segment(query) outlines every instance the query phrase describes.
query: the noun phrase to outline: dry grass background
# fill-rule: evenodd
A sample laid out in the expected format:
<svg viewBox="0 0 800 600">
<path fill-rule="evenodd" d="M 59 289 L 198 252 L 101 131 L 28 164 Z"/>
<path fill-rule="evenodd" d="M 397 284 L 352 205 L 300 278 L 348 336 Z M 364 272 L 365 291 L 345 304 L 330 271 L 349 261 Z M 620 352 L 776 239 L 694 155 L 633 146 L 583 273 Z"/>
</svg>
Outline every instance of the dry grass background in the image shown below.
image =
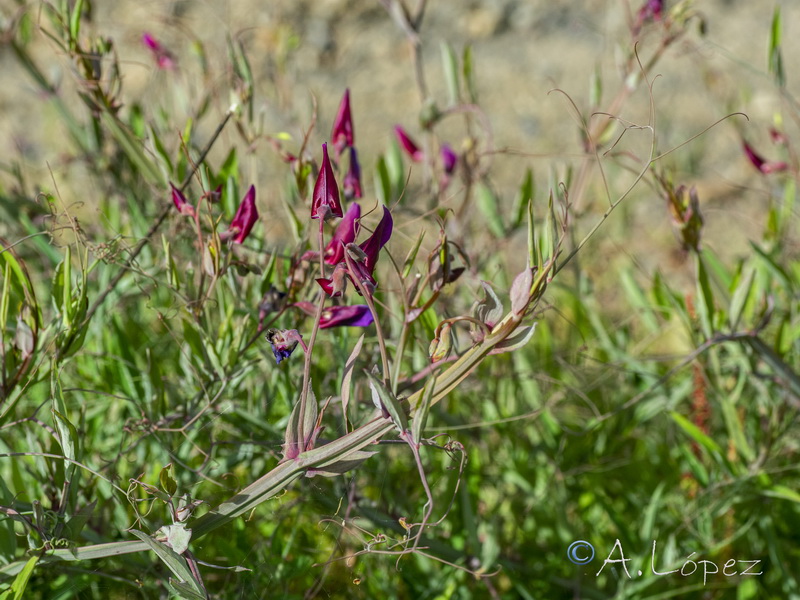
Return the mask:
<svg viewBox="0 0 800 600">
<path fill-rule="evenodd" d="M 197 90 L 209 85 L 226 89 L 228 63 L 226 46 L 229 35 L 245 44 L 257 79 L 256 109 L 263 114 L 266 133 L 287 131 L 297 138 L 310 119 L 313 96 L 318 103 L 320 124 L 330 122 L 344 88 L 351 88 L 361 156 L 376 157 L 390 139 L 392 123 L 403 123 L 414 133 L 421 102 L 415 86 L 409 45 L 377 0 L 261 1 L 242 0 L 235 2 L 94 1 L 93 32 L 113 39 L 123 65 L 125 94 L 132 101 L 154 102 L 177 115 L 192 116 L 198 95 L 173 96 L 177 90 Z M 426 78 L 433 97 L 446 98 L 439 44 L 447 41 L 458 51 L 470 43 L 475 57 L 480 105 L 491 120 L 497 149 L 509 151 L 497 159 L 494 172 L 497 189 L 509 201 L 525 167 L 532 166 L 543 189 L 556 163 L 556 173 L 563 177 L 564 165 L 579 163 L 580 143 L 577 124 L 565 97 L 547 92 L 557 87 L 565 91 L 583 111 L 587 111 L 591 74 L 597 69 L 601 75 L 606 103 L 622 83 L 614 65 L 627 38 L 627 21 L 638 7 L 623 0 L 550 2 L 543 0 L 438 0 L 429 2 L 422 33 Z M 791 57 L 800 55 L 800 39 L 792 29 L 800 20 L 800 5 L 794 2 L 763 3 L 715 0 L 697 4 L 707 23 L 707 34 L 686 36 L 658 66 L 654 92 L 660 151 L 673 147 L 732 111 L 746 112 L 751 122 L 736 118 L 717 127 L 668 160 L 683 181 L 698 186 L 707 220 L 706 241 L 725 256 L 745 251 L 750 232 L 760 229 L 769 187 L 742 157 L 739 140 L 742 132 L 768 153 L 768 131 L 777 100 L 766 72 L 766 51 L 772 7 L 780 4 L 785 22 L 784 45 L 790 92 L 798 90 Z M 54 177 L 67 204 L 91 200 L 92 191 L 82 186 L 81 170 L 62 162 L 68 143 L 54 112 L 12 58 L 8 49 L 2 49 L 0 66 L 5 84 L 0 92 L 0 151 L 6 164 L 21 160 L 32 195 Z M 633 247 L 634 260 L 646 271 L 681 261 L 672 254 L 669 228 L 661 226 L 667 210 L 656 193 L 644 193 L 623 218 L 627 238 L 663 236 L 664 255 L 638 255 Z M 33 52 L 46 73 L 65 89 L 71 84 L 69 60 L 56 54 L 47 39 L 41 36 Z M 252 179 L 263 186 L 283 171 L 265 143 L 254 147 L 249 166 Z M 148 30 L 179 58 L 177 72 L 158 72 L 140 39 Z M 638 123 L 646 123 L 649 99 L 642 85 L 620 112 L 619 117 Z M 191 46 L 201 40 L 210 68 L 208 82 L 200 76 L 199 61 Z M 646 58 L 660 41 L 655 34 L 644 39 L 639 50 Z M 214 109 L 222 114 L 231 101 L 221 90 Z M 279 208 L 266 207 L 267 223 L 283 219 Z M 8 24 L 15 13 L 14 5 L 2 10 Z M 602 255 L 614 253 L 612 237 Z M 602 189 L 593 192 L 602 210 Z M 171 76 L 184 85 L 165 85 Z M 372 180 L 366 176 L 367 195 L 371 194 Z M 279 226 L 267 233 L 281 234 Z"/>
</svg>

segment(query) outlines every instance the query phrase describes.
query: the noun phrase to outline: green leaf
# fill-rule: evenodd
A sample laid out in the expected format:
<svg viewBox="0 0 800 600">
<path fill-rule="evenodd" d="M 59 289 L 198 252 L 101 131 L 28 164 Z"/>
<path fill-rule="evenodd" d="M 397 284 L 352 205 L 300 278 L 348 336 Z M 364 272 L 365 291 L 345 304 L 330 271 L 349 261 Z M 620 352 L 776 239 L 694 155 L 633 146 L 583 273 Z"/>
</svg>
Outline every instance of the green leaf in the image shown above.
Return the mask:
<svg viewBox="0 0 800 600">
<path fill-rule="evenodd" d="M 346 455 L 335 461 L 310 470 L 306 474 L 307 477 L 321 476 L 330 477 L 340 475 L 356 468 L 369 458 L 378 452 L 356 451 Z"/>
<path fill-rule="evenodd" d="M 391 192 L 393 195 L 392 199 L 397 199 L 405 187 L 407 174 L 403 159 L 403 153 L 396 138 L 392 137 L 388 146 L 385 156 L 385 163 L 389 179 Z M 385 203 L 388 207 L 390 205 Z"/>
<path fill-rule="evenodd" d="M 768 60 L 768 70 L 773 75 L 778 86 L 784 87 L 786 82 L 781 50 L 781 19 L 780 6 L 775 6 L 771 25 L 770 34 Z"/>
<path fill-rule="evenodd" d="M 239 168 L 238 157 L 235 146 L 233 147 L 228 154 L 220 168 L 217 176 L 220 181 L 227 181 L 228 179 L 232 179 L 238 183 L 239 181 Z"/>
<path fill-rule="evenodd" d="M 383 205 L 388 206 L 391 204 L 392 195 L 390 178 L 385 159 L 382 155 L 376 163 L 375 172 L 375 189 L 379 200 Z"/>
<path fill-rule="evenodd" d="M 144 532 L 133 529 L 129 531 L 156 553 L 159 558 L 178 579 L 181 583 L 185 583 L 189 585 L 189 589 L 198 594 L 200 598 L 205 598 L 205 594 L 202 591 L 202 587 L 195 579 L 190 570 L 185 558 L 163 543 L 152 538 Z"/>
<path fill-rule="evenodd" d="M 83 8 L 84 0 L 76 0 L 75 4 L 71 11 L 69 25 L 69 30 L 71 46 L 74 48 L 78 40 L 80 32 L 80 24 Z"/>
<path fill-rule="evenodd" d="M 590 80 L 589 103 L 591 107 L 599 107 L 602 97 L 602 85 L 601 70 L 598 64 L 593 71 Z"/>
<path fill-rule="evenodd" d="M 765 264 L 770 272 L 772 273 L 789 292 L 793 292 L 794 289 L 793 280 L 783 267 L 775 261 L 775 259 L 768 254 L 760 247 L 754 243 L 750 243 L 752 248 Z"/>
<path fill-rule="evenodd" d="M 698 253 L 696 262 L 697 268 L 697 293 L 699 298 L 698 307 L 698 314 L 702 331 L 706 338 L 710 338 L 713 333 L 713 323 L 715 311 L 714 304 L 714 298 L 705 264 L 702 255 Z"/>
<path fill-rule="evenodd" d="M 179 597 L 185 600 L 207 600 L 207 596 L 195 591 L 194 587 L 190 584 L 174 580 L 170 578 L 169 585 Z"/>
<path fill-rule="evenodd" d="M 530 204 L 533 200 L 534 188 L 533 170 L 529 167 L 526 171 L 517 193 L 515 200 L 511 227 L 515 229 L 520 226 L 524 219 L 528 216 Z"/>
<path fill-rule="evenodd" d="M 664 492 L 666 485 L 666 481 L 661 481 L 653 493 L 647 507 L 644 512 L 641 533 L 641 539 L 651 539 L 655 537 L 655 524 L 661 505 L 661 498 Z"/>
<path fill-rule="evenodd" d="M 705 448 L 710 452 L 718 456 L 722 456 L 722 449 L 714 440 L 704 433 L 693 423 L 675 411 L 668 413 L 678 426 L 697 443 Z"/>
<path fill-rule="evenodd" d="M 477 88 L 475 80 L 475 75 L 472 57 L 472 50 L 470 45 L 465 46 L 463 53 L 462 62 L 463 75 L 466 85 L 466 89 L 468 96 L 469 102 L 476 105 L 478 101 L 477 92 Z"/>
<path fill-rule="evenodd" d="M 506 234 L 505 229 L 501 215 L 501 210 L 498 199 L 489 187 L 484 183 L 478 183 L 476 190 L 476 194 L 478 206 L 486 221 L 489 231 L 497 238 L 504 238 Z"/>
<path fill-rule="evenodd" d="M 792 489 L 782 485 L 773 485 L 768 489 L 764 490 L 762 494 L 769 497 L 783 499 L 792 502 L 800 504 L 800 493 L 799 493 Z"/>
<path fill-rule="evenodd" d="M 637 318 L 641 319 L 642 323 L 646 326 L 648 330 L 654 333 L 660 331 L 660 325 L 654 313 L 651 302 L 648 299 L 644 291 L 634 278 L 632 273 L 626 269 L 620 273 L 620 282 L 630 304 L 636 311 Z"/>
<path fill-rule="evenodd" d="M 289 219 L 289 222 L 292 228 L 292 232 L 295 240 L 298 241 L 302 238 L 302 234 L 304 227 L 293 208 L 286 197 L 283 195 L 283 205 Z"/>
<path fill-rule="evenodd" d="M 378 396 L 382 405 L 389 414 L 392 421 L 401 433 L 405 432 L 408 428 L 408 417 L 403 407 L 388 387 L 373 373 L 365 369 L 371 388 Z"/>
<path fill-rule="evenodd" d="M 318 413 L 318 407 L 316 398 L 314 393 L 310 388 L 302 421 L 300 421 L 301 415 L 301 400 L 297 401 L 294 406 L 285 430 L 284 439 L 284 457 L 288 459 L 296 458 L 299 454 L 305 451 L 308 443 L 311 439 L 315 430 Z"/>
<path fill-rule="evenodd" d="M 425 229 L 421 230 L 413 247 L 409 252 L 404 262 L 402 273 L 402 278 L 405 279 L 409 276 L 422 242 L 425 235 Z"/>
<path fill-rule="evenodd" d="M 540 268 L 542 265 L 539 258 L 536 245 L 535 234 L 535 227 L 533 209 L 533 202 L 531 199 L 527 204 L 527 235 L 528 257 L 528 265 L 533 268 Z"/>
<path fill-rule="evenodd" d="M 360 354 L 364 340 L 365 334 L 362 334 L 355 345 L 353 350 L 345 363 L 341 389 L 342 412 L 345 420 L 345 432 L 348 428 L 348 422 L 350 395 L 350 385 L 356 360 Z"/>
<path fill-rule="evenodd" d="M 449 104 L 453 106 L 459 103 L 460 99 L 458 73 L 458 67 L 456 55 L 451 45 L 443 40 L 440 45 L 443 67 L 445 81 L 447 85 L 449 100 Z"/>
<path fill-rule="evenodd" d="M 160 189 L 165 188 L 166 184 L 162 172 L 145 153 L 140 140 L 134 137 L 116 117 L 107 112 L 103 112 L 100 118 L 103 124 L 119 145 L 123 152 L 138 171 L 148 183 Z"/>
<path fill-rule="evenodd" d="M 752 266 L 748 266 L 744 275 L 739 279 L 733 294 L 730 305 L 728 319 L 731 330 L 735 331 L 738 327 L 745 306 L 749 298 L 755 279 L 755 270 Z"/>
<path fill-rule="evenodd" d="M 25 591 L 34 569 L 40 557 L 38 555 L 29 558 L 22 570 L 17 575 L 10 588 L 0 595 L 0 600 L 22 600 Z"/>
<path fill-rule="evenodd" d="M 169 474 L 173 464 L 169 463 L 160 470 L 159 481 L 162 490 L 163 490 L 171 497 L 175 495 L 177 491 L 177 483 L 174 478 Z"/>
</svg>

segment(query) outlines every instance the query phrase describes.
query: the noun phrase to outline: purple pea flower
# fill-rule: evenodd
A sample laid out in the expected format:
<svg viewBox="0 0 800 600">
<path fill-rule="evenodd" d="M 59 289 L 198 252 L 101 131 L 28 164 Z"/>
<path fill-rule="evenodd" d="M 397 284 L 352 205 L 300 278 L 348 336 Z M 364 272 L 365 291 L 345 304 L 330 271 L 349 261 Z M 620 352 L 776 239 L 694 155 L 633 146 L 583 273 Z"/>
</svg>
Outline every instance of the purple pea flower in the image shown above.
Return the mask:
<svg viewBox="0 0 800 600">
<path fill-rule="evenodd" d="M 196 217 L 195 208 L 187 200 L 185 196 L 181 190 L 177 188 L 170 182 L 170 186 L 172 191 L 172 200 L 180 214 L 193 217 Z"/>
<path fill-rule="evenodd" d="M 307 353 L 307 348 L 301 336 L 297 330 L 283 330 L 269 329 L 266 334 L 266 339 L 271 345 L 277 365 L 283 360 L 289 358 L 299 343 Z"/>
<path fill-rule="evenodd" d="M 247 238 L 259 216 L 257 210 L 255 202 L 256 190 L 252 184 L 240 204 L 228 230 L 220 235 L 220 239 L 224 241 L 232 237 L 234 243 L 240 244 Z"/>
<path fill-rule="evenodd" d="M 774 172 L 785 171 L 788 167 L 788 163 L 781 161 L 767 161 L 758 154 L 755 151 L 746 141 L 743 141 L 743 149 L 747 157 L 756 169 L 765 174 L 769 174 Z"/>
<path fill-rule="evenodd" d="M 350 146 L 350 158 L 349 169 L 343 181 L 343 188 L 346 199 L 362 198 L 361 176 L 361 172 L 359 163 L 357 159 L 356 149 Z"/>
<path fill-rule="evenodd" d="M 333 235 L 324 252 L 324 262 L 330 265 L 336 265 L 344 260 L 344 246 L 355 241 L 356 235 L 356 221 L 360 218 L 361 210 L 358 203 L 352 203 L 342 220 L 338 225 Z"/>
<path fill-rule="evenodd" d="M 424 154 L 414 141 L 410 138 L 402 127 L 397 124 L 394 129 L 397 138 L 404 151 L 410 156 L 413 161 L 418 162 L 423 160 Z"/>
<path fill-rule="evenodd" d="M 343 262 L 336 265 L 330 279 L 324 278 L 315 279 L 329 297 L 338 297 L 342 296 L 346 290 L 347 278 L 348 272 L 346 264 Z"/>
<path fill-rule="evenodd" d="M 351 306 L 333 306 L 326 309 L 322 312 L 320 323 L 320 329 L 324 329 L 341 326 L 358 327 L 366 327 L 373 323 L 374 319 L 367 305 L 353 305 Z M 298 302 L 293 305 L 305 313 L 310 316 L 314 316 L 316 312 L 316 308 L 311 302 Z"/>
<path fill-rule="evenodd" d="M 364 263 L 371 276 L 374 271 L 379 253 L 381 249 L 389 240 L 392 234 L 393 226 L 393 220 L 390 212 L 388 208 L 383 206 L 383 216 L 370 237 L 359 246 L 366 256 Z"/>
<path fill-rule="evenodd" d="M 149 33 L 145 32 L 142 37 L 142 42 L 152 53 L 156 61 L 158 68 L 164 70 L 173 70 L 176 66 L 176 61 L 174 55 L 166 49 Z"/>
<path fill-rule="evenodd" d="M 349 89 L 346 89 L 335 118 L 331 135 L 331 140 L 336 152 L 337 160 L 346 147 L 352 147 L 354 143 L 354 131 L 351 113 Z"/>
<path fill-rule="evenodd" d="M 453 173 L 457 164 L 458 156 L 449 144 L 441 144 L 440 153 L 445 174 L 449 175 Z"/>
<path fill-rule="evenodd" d="M 323 152 L 323 161 L 315 184 L 312 201 L 311 219 L 324 219 L 325 220 L 331 216 L 342 217 L 343 215 L 338 186 L 333 171 L 327 151 L 327 143 L 322 144 Z"/>
<path fill-rule="evenodd" d="M 390 211 L 384 206 L 384 214 L 381 220 L 370 237 L 359 245 L 349 244 L 345 249 L 351 258 L 351 278 L 357 278 L 370 294 L 374 292 L 376 285 L 376 281 L 373 276 L 379 253 L 382 247 L 387 243 L 391 236 L 393 226 L 393 222 Z M 357 288 L 359 293 L 362 294 L 361 290 Z"/>
</svg>

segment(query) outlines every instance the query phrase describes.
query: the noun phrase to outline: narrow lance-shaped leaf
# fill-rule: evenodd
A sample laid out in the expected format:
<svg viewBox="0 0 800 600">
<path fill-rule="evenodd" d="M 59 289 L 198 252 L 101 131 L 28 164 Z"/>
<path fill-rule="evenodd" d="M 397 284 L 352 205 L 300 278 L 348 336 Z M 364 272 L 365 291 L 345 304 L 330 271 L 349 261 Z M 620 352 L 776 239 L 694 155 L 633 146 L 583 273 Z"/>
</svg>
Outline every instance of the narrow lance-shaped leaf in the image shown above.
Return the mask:
<svg viewBox="0 0 800 600">
<path fill-rule="evenodd" d="M 708 338 L 712 337 L 713 323 L 715 311 L 714 306 L 714 299 L 707 270 L 703 259 L 702 254 L 698 253 L 696 262 L 697 268 L 697 288 L 700 301 L 698 305 L 698 312 L 703 333 Z"/>
<path fill-rule="evenodd" d="M 454 51 L 452 47 L 449 43 L 442 41 L 440 46 L 445 80 L 447 85 L 450 106 L 457 105 L 460 100 L 457 59 Z"/>
<path fill-rule="evenodd" d="M 346 432 L 348 428 L 348 413 L 350 398 L 350 386 L 353 372 L 356 360 L 360 354 L 364 339 L 365 334 L 362 334 L 356 344 L 345 364 L 341 390 L 342 410 L 345 423 Z"/>
<path fill-rule="evenodd" d="M 745 306 L 749 298 L 755 279 L 755 269 L 749 267 L 745 274 L 739 279 L 732 297 L 729 310 L 729 323 L 731 330 L 736 331 Z"/>
<path fill-rule="evenodd" d="M 3 272 L 3 285 L 2 296 L 0 296 L 0 323 L 2 327 L 0 331 L 0 339 L 2 339 L 4 345 L 5 331 L 5 323 L 7 322 L 12 288 L 11 279 L 11 264 L 6 261 Z"/>
<path fill-rule="evenodd" d="M 388 413 L 392 421 L 401 433 L 405 432 L 408 428 L 408 418 L 399 401 L 384 383 L 374 374 L 368 370 L 365 370 L 372 388 L 377 394 L 383 406 Z"/>
<path fill-rule="evenodd" d="M 404 262 L 402 273 L 403 279 L 406 279 L 410 273 L 425 235 L 425 231 L 421 230 L 414 245 L 408 254 Z"/>
<path fill-rule="evenodd" d="M 527 204 L 527 214 L 528 218 L 527 223 L 527 234 L 528 256 L 528 265 L 537 268 L 543 265 L 537 256 L 537 251 L 535 235 L 535 228 L 533 208 L 533 201 L 529 200 Z"/>
<path fill-rule="evenodd" d="M 472 58 L 472 50 L 470 45 L 468 45 L 464 48 L 462 60 L 462 68 L 469 102 L 476 105 L 478 101 L 477 94 L 477 86 L 475 80 L 474 64 Z"/>
<path fill-rule="evenodd" d="M 479 183 L 476 190 L 478 207 L 485 218 L 489 229 L 494 236 L 498 238 L 504 238 L 506 233 L 502 218 L 498 199 L 489 187 L 484 183 Z"/>
<path fill-rule="evenodd" d="M 528 212 L 530 203 L 533 199 L 534 185 L 533 172 L 531 168 L 527 168 L 524 176 L 519 188 L 515 201 L 513 215 L 512 227 L 517 228 L 525 218 Z"/>
<path fill-rule="evenodd" d="M 193 591 L 200 595 L 201 598 L 205 598 L 201 586 L 193 576 L 185 558 L 163 543 L 152 538 L 142 531 L 131 529 L 130 532 L 146 544 L 181 582 L 188 583 Z"/>
<path fill-rule="evenodd" d="M 389 205 L 392 200 L 391 184 L 388 171 L 384 157 L 380 156 L 376 164 L 374 180 L 375 178 L 375 188 L 377 197 L 383 205 Z"/>
<path fill-rule="evenodd" d="M 0 600 L 22 600 L 29 581 L 35 567 L 40 558 L 38 554 L 29 558 L 22 569 L 17 575 L 15 579 L 11 584 L 10 588 L 0 595 Z"/>
<path fill-rule="evenodd" d="M 785 85 L 785 75 L 783 65 L 781 49 L 781 21 L 780 6 L 776 6 L 774 10 L 770 33 L 769 50 L 769 61 L 768 68 L 775 78 L 777 84 L 782 87 Z"/>
<path fill-rule="evenodd" d="M 316 398 L 314 392 L 309 388 L 309 393 L 307 399 L 307 404 L 305 412 L 302 433 L 302 438 L 305 450 L 309 449 L 313 440 L 315 431 L 317 426 L 318 414 L 318 407 Z"/>
</svg>

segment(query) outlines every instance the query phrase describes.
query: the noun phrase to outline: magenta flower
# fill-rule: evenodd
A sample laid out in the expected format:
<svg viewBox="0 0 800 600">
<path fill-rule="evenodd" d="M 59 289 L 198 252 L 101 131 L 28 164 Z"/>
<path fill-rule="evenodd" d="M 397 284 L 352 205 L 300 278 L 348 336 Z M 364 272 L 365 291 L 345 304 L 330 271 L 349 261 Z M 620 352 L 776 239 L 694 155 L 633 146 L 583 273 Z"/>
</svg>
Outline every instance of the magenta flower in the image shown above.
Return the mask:
<svg viewBox="0 0 800 600">
<path fill-rule="evenodd" d="M 347 278 L 348 272 L 346 264 L 342 262 L 336 265 L 330 279 L 324 278 L 315 279 L 329 297 L 338 297 L 342 296 L 346 290 Z"/>
<path fill-rule="evenodd" d="M 177 188 L 171 183 L 172 197 L 173 202 L 180 213 L 180 214 L 195 217 L 195 208 L 189 203 L 181 190 Z"/>
<path fill-rule="evenodd" d="M 393 220 L 389 208 L 383 207 L 384 213 L 381 220 L 370 237 L 359 246 L 366 256 L 364 263 L 371 276 L 374 271 L 379 253 L 382 247 L 387 243 L 391 236 L 393 228 Z"/>
<path fill-rule="evenodd" d="M 156 61 L 158 68 L 164 70 L 173 70 L 176 66 L 176 61 L 174 55 L 166 49 L 149 33 L 145 32 L 142 37 L 142 42 L 152 53 Z"/>
<path fill-rule="evenodd" d="M 445 174 L 449 175 L 452 174 L 456 166 L 458 158 L 452 147 L 447 144 L 441 144 L 440 153 Z"/>
<path fill-rule="evenodd" d="M 384 215 L 371 236 L 360 245 L 350 244 L 344 249 L 351 258 L 350 266 L 352 267 L 351 278 L 357 279 L 367 290 L 372 295 L 376 286 L 376 282 L 373 276 L 380 250 L 390 238 L 392 231 L 393 223 L 390 211 L 384 206 Z M 363 294 L 359 288 L 359 294 Z"/>
<path fill-rule="evenodd" d="M 756 169 L 765 174 L 769 174 L 774 172 L 785 171 L 788 167 L 788 163 L 781 161 L 767 161 L 758 154 L 755 151 L 746 141 L 743 141 L 743 149 L 747 157 Z"/>
<path fill-rule="evenodd" d="M 255 188 L 252 184 L 240 204 L 228 230 L 219 236 L 223 241 L 233 237 L 233 242 L 241 244 L 250 233 L 259 216 L 256 208 L 255 199 L 256 193 Z"/>
<path fill-rule="evenodd" d="M 775 128 L 770 128 L 769 132 L 772 143 L 786 145 L 787 143 L 787 139 L 784 133 Z"/>
<path fill-rule="evenodd" d="M 336 152 L 337 160 L 346 147 L 352 147 L 354 143 L 354 131 L 351 113 L 349 89 L 346 89 L 335 118 L 331 135 L 331 140 Z"/>
<path fill-rule="evenodd" d="M 410 156 L 413 161 L 418 162 L 424 159 L 424 154 L 414 141 L 410 138 L 401 126 L 396 125 L 394 129 L 397 138 L 404 151 Z"/>
<path fill-rule="evenodd" d="M 638 12 L 636 22 L 634 26 L 634 33 L 638 34 L 641 28 L 646 22 L 650 21 L 654 22 L 661 21 L 664 1 L 662 0 L 646 0 Z"/>
<path fill-rule="evenodd" d="M 333 171 L 328 155 L 327 148 L 327 143 L 322 145 L 323 151 L 323 161 L 315 184 L 312 201 L 311 219 L 324 219 L 325 220 L 331 216 L 342 217 L 343 215 L 338 186 Z"/>
<path fill-rule="evenodd" d="M 333 306 L 326 309 L 322 312 L 320 323 L 320 329 L 324 329 L 341 326 L 358 327 L 366 327 L 373 323 L 374 319 L 367 305 L 354 305 L 352 306 Z M 311 302 L 298 302 L 293 305 L 305 313 L 310 316 L 314 316 L 316 312 L 316 308 Z"/>
<path fill-rule="evenodd" d="M 650 20 L 657 21 L 661 19 L 664 4 L 663 0 L 646 0 L 644 4 L 639 11 L 639 17 L 640 21 Z"/>
<path fill-rule="evenodd" d="M 338 225 L 333 235 L 324 252 L 324 262 L 330 265 L 336 265 L 344 260 L 344 246 L 355 241 L 357 221 L 360 217 L 361 211 L 359 204 L 353 202 Z"/>
<path fill-rule="evenodd" d="M 343 188 L 346 199 L 361 198 L 362 196 L 361 179 L 361 173 L 360 166 L 357 159 L 357 154 L 355 148 L 351 146 L 350 149 L 350 158 L 349 169 L 343 181 Z"/>
</svg>

